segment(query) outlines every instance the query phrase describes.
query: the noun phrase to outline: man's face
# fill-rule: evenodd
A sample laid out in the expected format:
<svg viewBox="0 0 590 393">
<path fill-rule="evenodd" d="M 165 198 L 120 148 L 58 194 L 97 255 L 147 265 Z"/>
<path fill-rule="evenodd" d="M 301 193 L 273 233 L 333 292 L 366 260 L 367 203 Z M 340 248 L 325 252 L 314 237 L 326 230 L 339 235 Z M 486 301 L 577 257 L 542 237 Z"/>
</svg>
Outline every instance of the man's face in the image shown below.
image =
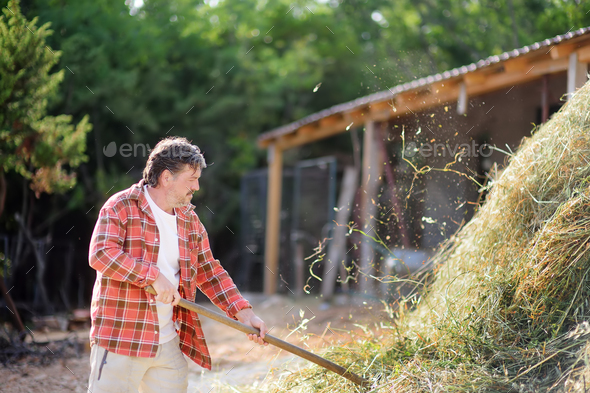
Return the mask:
<svg viewBox="0 0 590 393">
<path fill-rule="evenodd" d="M 190 166 L 186 165 L 184 169 L 177 173 L 176 176 L 171 176 L 166 188 L 167 188 L 166 196 L 167 202 L 172 208 L 187 206 L 190 202 L 194 192 L 199 191 L 199 179 L 201 175 L 201 169 L 194 170 Z"/>
</svg>

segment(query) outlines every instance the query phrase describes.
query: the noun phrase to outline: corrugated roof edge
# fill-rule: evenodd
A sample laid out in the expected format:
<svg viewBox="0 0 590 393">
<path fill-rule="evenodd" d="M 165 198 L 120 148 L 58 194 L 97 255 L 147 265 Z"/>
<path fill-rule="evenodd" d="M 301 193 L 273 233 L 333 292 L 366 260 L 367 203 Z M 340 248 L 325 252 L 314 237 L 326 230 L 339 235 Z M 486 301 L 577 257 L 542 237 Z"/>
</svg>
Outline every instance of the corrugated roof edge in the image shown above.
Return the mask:
<svg viewBox="0 0 590 393">
<path fill-rule="evenodd" d="M 553 45 L 590 33 L 590 26 L 571 32 L 548 39 L 517 49 L 505 52 L 499 55 L 494 55 L 474 63 L 453 69 L 437 74 L 428 76 L 390 88 L 387 90 L 375 93 L 344 103 L 336 105 L 310 115 L 291 123 L 261 134 L 258 138 L 259 141 L 263 141 L 276 138 L 294 131 L 303 126 L 314 122 L 331 115 L 344 112 L 374 102 L 379 102 L 403 92 L 425 86 L 435 82 L 446 80 L 510 59 Z"/>
</svg>

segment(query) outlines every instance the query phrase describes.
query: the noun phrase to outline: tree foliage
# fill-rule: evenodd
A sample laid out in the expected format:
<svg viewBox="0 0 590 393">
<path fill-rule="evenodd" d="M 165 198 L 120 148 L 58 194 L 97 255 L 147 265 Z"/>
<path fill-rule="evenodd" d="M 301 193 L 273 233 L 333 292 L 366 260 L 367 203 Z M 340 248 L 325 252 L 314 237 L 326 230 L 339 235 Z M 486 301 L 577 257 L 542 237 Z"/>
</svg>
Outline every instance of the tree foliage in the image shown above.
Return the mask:
<svg viewBox="0 0 590 393">
<path fill-rule="evenodd" d="M 28 22 L 22 14 L 17 0 L 12 0 L 3 10 L 4 16 L 0 17 L 0 176 L 9 171 L 14 171 L 31 181 L 30 185 L 37 195 L 43 192 L 64 192 L 75 184 L 76 173 L 72 170 L 85 161 L 86 133 L 91 129 L 86 116 L 75 126 L 71 123 L 72 115 L 47 116 L 48 100 L 54 96 L 63 78 L 63 70 L 51 74 L 52 67 L 57 63 L 61 53 L 46 45 L 46 39 L 51 33 L 48 22 L 37 28 L 37 17 Z"/>
</svg>

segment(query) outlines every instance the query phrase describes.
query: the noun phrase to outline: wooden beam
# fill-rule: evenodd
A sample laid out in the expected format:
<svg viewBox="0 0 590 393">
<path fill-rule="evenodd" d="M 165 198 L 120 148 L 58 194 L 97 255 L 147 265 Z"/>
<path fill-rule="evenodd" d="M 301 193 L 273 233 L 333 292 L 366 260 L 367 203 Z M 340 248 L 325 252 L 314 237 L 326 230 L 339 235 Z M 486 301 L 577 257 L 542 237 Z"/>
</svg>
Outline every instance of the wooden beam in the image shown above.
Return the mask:
<svg viewBox="0 0 590 393">
<path fill-rule="evenodd" d="M 406 92 L 402 93 L 397 96 L 396 97 L 396 107 L 405 106 L 415 101 L 417 97 L 417 95 L 415 91 L 409 91 L 411 92 Z"/>
<path fill-rule="evenodd" d="M 480 85 L 485 83 L 487 79 L 487 76 L 481 72 L 471 72 L 473 73 L 468 73 L 464 75 L 463 79 L 465 83 L 467 86 Z"/>
<path fill-rule="evenodd" d="M 512 72 L 519 72 L 526 71 L 530 68 L 529 63 L 529 59 L 522 57 L 518 57 L 518 58 L 507 60 L 504 64 L 504 68 L 505 72 L 511 73 Z"/>
<path fill-rule="evenodd" d="M 316 124 L 312 123 L 310 124 L 308 124 L 301 127 L 297 130 L 297 134 L 310 134 L 316 131 L 317 131 L 318 128 Z"/>
<path fill-rule="evenodd" d="M 535 62 L 531 62 L 528 69 L 524 72 L 504 73 L 495 74 L 489 76 L 484 84 L 475 86 L 467 87 L 467 95 L 474 96 L 489 93 L 503 88 L 510 87 L 528 82 L 540 78 L 542 75 L 560 72 L 567 70 L 568 58 L 554 60 L 550 59 Z"/>
<path fill-rule="evenodd" d="M 590 45 L 588 45 L 577 50 L 578 56 L 578 61 L 583 62 L 590 62 Z"/>
<path fill-rule="evenodd" d="M 395 115 L 399 116 L 409 113 L 413 112 L 415 107 L 420 105 L 418 104 L 428 97 L 434 96 L 431 94 L 427 94 L 418 98 L 416 92 L 413 91 L 405 93 L 399 94 L 396 98 L 395 108 L 394 109 Z"/>
<path fill-rule="evenodd" d="M 268 155 L 268 165 L 269 163 L 267 194 L 267 204 L 264 259 L 265 263 L 264 276 L 264 292 L 268 295 L 275 294 L 277 290 L 277 286 L 279 275 L 279 262 L 280 228 L 281 194 L 282 186 L 283 150 L 275 143 L 269 146 Z"/>
<path fill-rule="evenodd" d="M 395 114 L 397 117 L 409 114 L 413 115 L 428 108 L 457 100 L 459 93 L 459 85 L 452 85 L 436 94 L 437 93 L 432 93 L 418 97 L 410 101 L 403 101 L 402 104 L 397 106 L 397 110 Z"/>
<path fill-rule="evenodd" d="M 371 119 L 379 121 L 383 121 L 388 119 L 392 117 L 393 112 L 393 108 L 392 104 L 393 100 L 391 99 L 387 101 L 383 101 L 371 104 L 369 108 L 369 111 Z"/>
<path fill-rule="evenodd" d="M 565 44 L 557 45 L 551 48 L 549 52 L 550 55 L 552 59 L 558 59 L 563 58 L 568 56 L 573 52 L 575 48 L 575 44 L 569 43 L 570 44 Z"/>
<path fill-rule="evenodd" d="M 364 123 L 367 116 L 369 112 L 366 108 L 358 108 L 346 114 L 350 119 L 352 121 L 356 123 Z"/>
<path fill-rule="evenodd" d="M 373 113 L 380 112 L 384 110 L 391 110 L 391 100 L 387 100 L 389 101 L 383 101 L 374 103 L 370 105 L 370 112 Z"/>
<path fill-rule="evenodd" d="M 430 85 L 430 93 L 433 94 L 437 94 L 450 89 L 456 89 L 458 85 L 457 81 L 451 80 L 446 80 L 439 82 L 435 82 Z M 463 83 L 462 81 L 458 83 Z"/>
<path fill-rule="evenodd" d="M 328 127 L 343 121 L 343 118 L 341 114 L 334 114 L 336 115 L 331 115 L 327 117 L 323 118 L 319 120 L 319 124 L 320 128 Z"/>
<path fill-rule="evenodd" d="M 284 137 L 277 141 L 277 145 L 283 150 L 294 148 L 303 145 L 319 140 L 332 136 L 345 131 L 347 126 L 352 122 L 351 120 L 338 122 L 330 126 L 317 128 L 313 133 L 299 133 L 293 134 L 288 138 Z M 354 124 L 363 124 L 359 121 Z"/>
<path fill-rule="evenodd" d="M 371 114 L 370 119 L 371 120 L 375 121 L 382 122 L 386 121 L 392 118 L 394 114 L 393 108 L 390 107 L 390 110 L 386 110 L 376 113 Z"/>
<path fill-rule="evenodd" d="M 538 76 L 560 72 L 567 70 L 568 66 L 568 58 L 566 57 L 555 60 L 551 59 L 545 59 L 539 60 L 530 64 L 531 68 L 525 73 L 525 77 L 529 73 Z"/>
</svg>

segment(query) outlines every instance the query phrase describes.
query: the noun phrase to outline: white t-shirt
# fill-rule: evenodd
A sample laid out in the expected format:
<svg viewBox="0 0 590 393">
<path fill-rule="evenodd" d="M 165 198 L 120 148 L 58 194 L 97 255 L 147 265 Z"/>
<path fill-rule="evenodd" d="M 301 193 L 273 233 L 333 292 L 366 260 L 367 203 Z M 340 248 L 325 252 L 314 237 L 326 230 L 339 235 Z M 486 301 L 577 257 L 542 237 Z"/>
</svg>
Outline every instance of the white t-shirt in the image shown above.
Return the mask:
<svg viewBox="0 0 590 393">
<path fill-rule="evenodd" d="M 166 278 L 178 289 L 180 276 L 179 258 L 180 256 L 177 229 L 177 217 L 166 212 L 159 207 L 152 199 L 148 191 L 148 186 L 144 186 L 144 191 L 152 212 L 154 216 L 159 233 L 159 250 L 157 264 L 161 274 Z M 157 301 L 156 304 L 160 331 L 159 344 L 163 344 L 175 338 L 177 334 L 172 318 L 173 314 L 173 305 Z"/>
</svg>

